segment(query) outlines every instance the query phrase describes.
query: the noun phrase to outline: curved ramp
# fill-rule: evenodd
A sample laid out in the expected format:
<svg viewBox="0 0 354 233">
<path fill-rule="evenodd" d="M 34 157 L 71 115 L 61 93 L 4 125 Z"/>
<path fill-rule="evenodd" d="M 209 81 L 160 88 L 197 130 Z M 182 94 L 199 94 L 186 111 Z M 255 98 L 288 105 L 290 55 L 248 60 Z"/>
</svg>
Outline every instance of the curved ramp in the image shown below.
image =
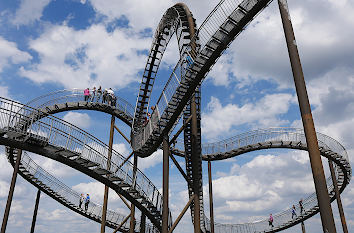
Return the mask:
<svg viewBox="0 0 354 233">
<path fill-rule="evenodd" d="M 58 161 L 80 171 L 101 182 L 120 193 L 142 211 L 158 229 L 161 228 L 162 200 L 161 195 L 157 189 L 145 175 L 138 169 L 135 177 L 133 174 L 133 166 L 129 161 L 123 165 L 120 164 L 126 159 L 117 152 L 113 150 L 111 163 L 107 162 L 108 146 L 96 138 L 84 131 L 72 125 L 53 116 L 47 116 L 37 121 L 42 112 L 8 99 L 0 98 L 0 144 L 33 152 Z"/>
<path fill-rule="evenodd" d="M 221 160 L 233 157 L 253 151 L 258 150 L 274 148 L 282 148 L 304 150 L 308 150 L 303 129 L 287 128 L 271 128 L 257 130 L 241 134 L 219 142 L 214 143 L 202 144 L 203 160 Z M 298 217 L 292 220 L 291 215 L 291 208 L 279 213 L 273 215 L 275 228 L 270 229 L 268 225 L 268 219 L 255 222 L 240 224 L 227 224 L 215 223 L 216 232 L 277 232 L 291 227 L 311 217 L 319 212 L 316 194 L 312 193 L 309 197 L 305 198 L 303 203 L 305 211 L 301 216 L 298 212 Z M 321 155 L 333 161 L 335 164 L 336 178 L 341 193 L 351 180 L 352 172 L 347 153 L 344 147 L 339 142 L 328 136 L 317 132 L 318 141 Z M 179 141 L 173 149 L 173 153 L 180 156 L 184 156 L 183 146 L 183 142 Z M 327 178 L 327 186 L 331 200 L 335 200 L 334 190 L 331 177 Z M 210 221 L 205 217 L 206 226 L 209 231 Z M 300 209 L 297 204 L 295 209 Z"/>
<path fill-rule="evenodd" d="M 77 110 L 93 110 L 107 113 L 116 117 L 124 122 L 130 126 L 132 125 L 134 112 L 134 107 L 130 104 L 124 99 L 116 95 L 117 100 L 115 104 L 102 103 L 102 96 L 95 95 L 93 98 L 88 101 L 84 101 L 84 89 L 69 89 L 61 90 L 37 97 L 26 104 L 25 105 L 39 110 L 45 113 L 53 114 L 66 111 Z"/>
<path fill-rule="evenodd" d="M 73 211 L 83 216 L 99 223 L 101 223 L 102 211 L 102 206 L 91 201 L 87 212 L 82 208 L 79 207 L 78 202 L 80 195 L 79 193 L 73 190 L 38 165 L 28 156 L 26 152 L 23 152 L 21 159 L 19 170 L 19 174 L 30 183 L 52 198 Z M 107 210 L 107 215 L 106 226 L 115 229 L 123 222 L 126 216 L 115 212 L 111 210 Z M 6 147 L 6 153 L 10 162 L 13 167 L 15 165 L 17 151 L 18 150 Z M 119 231 L 124 232 L 129 232 L 129 219 L 121 226 Z M 154 226 L 147 224 L 145 227 L 145 232 L 159 232 Z M 135 232 L 140 232 L 140 224 L 138 223 L 135 227 Z M 84 207 L 83 203 L 82 207 Z"/>
</svg>

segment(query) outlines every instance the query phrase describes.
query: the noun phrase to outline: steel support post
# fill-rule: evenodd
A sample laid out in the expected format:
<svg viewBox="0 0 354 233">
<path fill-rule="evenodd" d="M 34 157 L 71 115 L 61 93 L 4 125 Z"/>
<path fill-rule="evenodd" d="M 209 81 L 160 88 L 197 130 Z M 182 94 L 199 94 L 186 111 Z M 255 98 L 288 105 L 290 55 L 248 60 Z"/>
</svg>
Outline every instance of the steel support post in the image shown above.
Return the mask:
<svg viewBox="0 0 354 233">
<path fill-rule="evenodd" d="M 169 142 L 168 135 L 164 135 L 163 138 L 163 195 L 162 193 L 163 198 L 162 221 L 162 233 L 168 233 L 168 227 L 169 207 L 169 159 L 169 155 L 170 151 L 169 146 Z"/>
<path fill-rule="evenodd" d="M 343 230 L 344 233 L 348 233 L 348 230 L 345 217 L 343 208 L 341 200 L 340 193 L 338 187 L 337 180 L 335 174 L 334 168 L 333 166 L 333 162 L 330 160 L 328 160 L 330 171 L 332 179 L 333 185 L 334 185 L 335 195 L 337 201 L 337 205 L 338 207 L 339 213 L 341 220 L 341 222 Z"/>
<path fill-rule="evenodd" d="M 336 232 L 332 211 L 325 178 L 324 171 L 318 146 L 317 138 L 308 97 L 303 73 L 299 55 L 291 21 L 288 5 L 286 0 L 278 0 L 279 7 L 284 31 L 293 75 L 298 99 L 305 135 L 308 148 L 311 166 L 320 212 L 323 230 L 324 232 L 332 233 Z"/>
<path fill-rule="evenodd" d="M 195 96 L 194 94 L 191 100 L 191 114 L 192 118 L 191 123 L 191 128 L 192 136 L 191 134 L 192 152 L 192 163 L 193 185 L 193 191 L 195 195 L 194 198 L 194 233 L 200 233 L 201 229 L 200 228 L 200 202 L 199 198 L 200 186 L 200 181 L 201 177 L 199 177 L 199 171 L 197 165 L 198 163 L 197 156 L 199 156 L 197 148 L 198 139 L 197 117 L 196 104 L 195 100 Z"/>
<path fill-rule="evenodd" d="M 135 225 L 135 207 L 132 203 L 131 206 L 130 210 L 131 210 L 130 227 L 129 232 L 132 233 L 134 233 Z M 134 154 L 133 171 L 133 185 L 135 189 L 136 180 L 136 178 L 137 166 L 138 158 L 136 154 Z"/>
<path fill-rule="evenodd" d="M 302 221 L 301 223 L 302 233 L 306 233 L 304 222 Z"/>
<path fill-rule="evenodd" d="M 4 213 L 4 215 L 1 229 L 1 233 L 5 233 L 8 219 L 9 214 L 11 206 L 12 200 L 16 182 L 17 176 L 18 171 L 22 153 L 22 150 L 19 149 L 17 153 L 16 161 L 13 173 L 10 187 L 7 201 Z M 11 147 L 10 150 L 13 150 Z"/>
<path fill-rule="evenodd" d="M 145 233 L 145 232 L 146 228 L 145 230 L 146 222 L 146 215 L 142 213 L 141 212 L 140 225 L 140 233 Z"/>
<path fill-rule="evenodd" d="M 191 159 L 192 161 L 193 191 L 195 195 L 194 202 L 194 233 L 201 233 L 200 224 L 200 203 L 199 199 L 200 185 L 201 177 L 199 177 L 199 171 L 197 166 L 198 162 L 199 151 L 197 149 L 199 145 L 196 143 L 201 143 L 197 141 L 198 135 L 198 123 L 196 105 L 195 98 L 195 94 L 191 99 L 191 117 L 192 115 L 191 124 L 191 133 L 192 157 Z M 191 55 L 193 59 L 195 59 L 196 49 L 196 42 L 194 37 L 195 33 L 195 27 L 192 14 L 186 5 L 182 3 L 182 5 L 186 11 L 189 28 L 189 31 L 191 39 L 190 46 L 191 44 Z"/>
<path fill-rule="evenodd" d="M 215 232 L 214 225 L 214 220 L 213 203 L 213 197 L 212 186 L 212 182 L 211 165 L 211 161 L 208 161 L 208 171 L 209 187 L 209 194 L 210 210 L 210 225 L 211 233 L 213 233 Z"/>
<path fill-rule="evenodd" d="M 107 164 L 107 170 L 110 170 L 111 164 L 112 150 L 113 142 L 114 130 L 115 122 L 115 118 L 112 114 L 111 119 L 110 133 L 109 142 L 109 146 Z M 102 212 L 101 232 L 102 233 L 106 232 L 105 231 L 106 216 L 108 200 L 108 195 L 109 187 L 105 185 L 104 196 L 104 200 Z"/>
<path fill-rule="evenodd" d="M 38 209 L 39 204 L 40 196 L 41 191 L 38 188 L 36 199 L 34 211 L 33 216 L 32 222 L 31 229 L 30 233 L 33 233 L 35 228 L 37 215 Z"/>
</svg>

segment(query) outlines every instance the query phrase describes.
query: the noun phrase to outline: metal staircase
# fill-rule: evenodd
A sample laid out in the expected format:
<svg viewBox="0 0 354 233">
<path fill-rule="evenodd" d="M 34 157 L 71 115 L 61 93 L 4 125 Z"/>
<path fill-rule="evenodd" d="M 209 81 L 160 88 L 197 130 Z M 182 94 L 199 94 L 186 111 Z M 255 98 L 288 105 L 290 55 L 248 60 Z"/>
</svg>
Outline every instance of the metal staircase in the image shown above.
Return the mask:
<svg viewBox="0 0 354 233">
<path fill-rule="evenodd" d="M 68 208 L 80 214 L 85 217 L 95 221 L 101 224 L 102 210 L 102 206 L 91 201 L 87 211 L 79 207 L 78 202 L 80 195 L 79 193 L 73 190 L 57 179 L 38 165 L 28 156 L 26 152 L 22 153 L 21 160 L 19 169 L 19 173 L 22 177 L 52 198 Z M 106 225 L 111 228 L 116 229 L 124 219 L 125 215 L 120 214 L 108 209 L 107 214 L 107 218 Z M 16 160 L 17 149 L 6 147 L 6 154 L 13 167 Z M 145 229 L 145 233 L 158 232 L 157 228 L 156 228 L 150 224 L 146 224 Z M 121 232 L 129 232 L 129 221 L 128 221 L 122 225 L 120 229 Z M 135 232 L 140 232 L 140 224 L 136 224 Z"/>
<path fill-rule="evenodd" d="M 204 216 L 203 193 L 202 170 L 202 160 L 201 137 L 201 91 L 199 87 L 195 93 L 195 97 L 197 118 L 197 128 L 198 134 L 196 140 L 196 153 L 193 153 L 192 144 L 192 123 L 190 120 L 186 125 L 184 132 L 184 154 L 186 165 L 186 169 L 187 175 L 193 185 L 194 180 L 199 182 L 198 186 L 199 188 L 198 194 L 199 198 L 200 206 L 201 230 L 206 233 L 205 227 Z M 183 118 L 184 124 L 191 115 L 191 103 L 189 102 L 184 111 Z M 190 198 L 194 193 L 194 187 L 188 184 L 188 192 Z M 190 207 L 192 219 L 194 223 L 194 202 L 192 202 Z"/>
<path fill-rule="evenodd" d="M 283 148 L 303 150 L 307 150 L 306 138 L 303 129 L 289 128 L 270 128 L 268 129 L 261 129 L 244 133 L 219 142 L 202 144 L 202 150 L 203 152 L 202 159 L 206 161 L 222 160 L 230 158 L 253 151 L 272 148 Z M 279 213 L 273 215 L 275 227 L 269 228 L 267 219 L 254 222 L 238 224 L 226 224 L 216 223 L 215 228 L 216 232 L 262 232 L 277 232 L 291 227 L 313 216 L 319 212 L 316 194 L 314 193 L 304 199 L 303 204 L 305 210 L 303 214 L 298 213 L 297 218 L 291 219 L 291 208 Z M 341 193 L 349 183 L 352 175 L 352 171 L 347 153 L 345 149 L 339 142 L 328 136 L 317 132 L 317 136 L 321 155 L 333 161 L 335 164 L 336 178 Z M 185 157 L 184 147 L 184 141 L 178 141 L 172 151 L 176 155 Z M 327 185 L 331 201 L 335 201 L 335 197 L 331 177 L 327 177 Z M 210 220 L 204 216 L 206 230 L 210 232 Z M 296 209 L 301 209 L 296 204 Z"/>
<path fill-rule="evenodd" d="M 202 81 L 215 63 L 228 46 L 252 19 L 265 7 L 270 3 L 270 0 L 244 0 L 239 5 L 236 1 L 226 0 L 221 2 L 211 13 L 198 30 L 195 38 L 192 38 L 190 44 L 181 50 L 180 60 L 178 61 L 157 102 L 155 111 L 158 111 L 159 120 L 157 124 L 152 127 L 148 125 L 142 126 L 141 122 L 146 110 L 145 106 L 150 92 L 146 92 L 142 102 L 137 101 L 133 126 L 132 137 L 132 146 L 134 150 L 139 156 L 144 157 L 151 155 L 159 146 L 162 141 L 162 135 L 169 132 L 175 122 L 197 87 Z M 195 58 L 192 65 L 186 71 L 181 70 L 188 54 Z M 195 43 L 196 41 L 198 46 L 190 46 Z M 157 31 L 158 36 L 160 34 L 159 27 Z"/>
<path fill-rule="evenodd" d="M 80 171 L 105 184 L 114 190 L 120 193 L 141 210 L 157 228 L 161 228 L 162 200 L 161 195 L 158 190 L 142 172 L 138 169 L 135 178 L 133 175 L 133 166 L 129 161 L 120 166 L 125 158 L 113 150 L 111 162 L 108 166 L 107 154 L 108 156 L 108 146 L 91 135 L 84 131 L 64 121 L 53 116 L 47 116 L 39 120 L 36 114 L 40 115 L 44 113 L 13 101 L 2 98 L 0 98 L 0 123 L 2 135 L 0 138 L 0 144 L 33 152 L 53 159 L 68 165 Z M 25 121 L 30 122 L 25 124 L 21 124 Z"/>
</svg>

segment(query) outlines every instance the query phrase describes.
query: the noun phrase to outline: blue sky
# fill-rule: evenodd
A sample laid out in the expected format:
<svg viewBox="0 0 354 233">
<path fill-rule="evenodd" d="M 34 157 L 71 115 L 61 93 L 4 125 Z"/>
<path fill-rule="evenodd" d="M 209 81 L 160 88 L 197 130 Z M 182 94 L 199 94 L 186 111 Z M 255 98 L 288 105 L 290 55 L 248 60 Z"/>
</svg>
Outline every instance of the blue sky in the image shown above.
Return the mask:
<svg viewBox="0 0 354 233">
<path fill-rule="evenodd" d="M 73 0 L 52 1 L 48 0 L 1 0 L 0 8 L 0 96 L 13 99 L 25 103 L 41 95 L 58 90 L 99 86 L 105 88 L 112 87 L 118 95 L 128 101 L 134 106 L 154 31 L 164 11 L 178 1 L 166 0 L 125 1 Z M 277 3 L 273 1 L 239 36 L 216 64 L 202 85 L 202 142 L 214 142 L 254 129 L 279 126 L 286 127 L 302 127 L 286 46 Z M 327 134 L 342 143 L 353 161 L 354 99 L 354 29 L 354 2 L 347 0 L 301 0 L 288 2 L 301 58 L 317 131 Z M 239 223 L 260 219 L 289 207 L 301 198 L 314 192 L 307 153 L 289 150 L 266 150 L 247 154 L 240 157 L 213 163 L 213 182 L 216 221 L 222 223 Z M 62 228 L 61 232 L 97 232 L 100 226 L 66 209 L 46 195 L 42 195 L 36 232 L 58 232 L 58 223 Z M 68 185 L 79 192 L 90 192 L 94 202 L 101 203 L 103 199 L 103 186 L 90 178 L 54 161 L 33 154 L 34 159 Z M 30 227 L 36 189 L 19 177 L 7 232 L 28 232 Z M 84 110 L 58 114 L 58 116 L 83 128 L 103 141 L 108 142 L 109 115 Z M 175 167 L 171 165 L 170 192 L 172 214 L 175 219 L 188 200 L 186 183 Z M 177 42 L 173 37 L 163 59 L 151 98 L 156 99 L 178 58 Z M 139 160 L 139 166 L 157 187 L 161 189 L 162 177 L 162 152 L 158 151 L 151 157 Z M 12 168 L 7 162 L 2 148 L 0 159 L 0 215 L 5 205 Z M 193 13 L 198 27 L 219 1 L 215 0 L 207 1 L 184 1 Z M 342 195 L 349 231 L 354 231 L 354 187 L 351 183 Z M 112 191 L 108 208 L 127 214 L 128 210 Z M 191 232 L 192 227 L 189 211 L 176 228 L 176 232 Z M 130 146 L 116 133 L 115 148 L 126 156 L 130 153 Z M 319 216 L 305 222 L 309 232 L 322 232 Z M 332 205 L 335 215 L 338 232 L 341 232 L 336 205 Z M 204 163 L 204 189 L 207 190 L 207 167 Z M 119 121 L 118 126 L 129 136 L 129 128 Z M 299 225 L 284 232 L 300 232 Z M 205 193 L 204 201 L 208 212 L 207 197 Z"/>
</svg>

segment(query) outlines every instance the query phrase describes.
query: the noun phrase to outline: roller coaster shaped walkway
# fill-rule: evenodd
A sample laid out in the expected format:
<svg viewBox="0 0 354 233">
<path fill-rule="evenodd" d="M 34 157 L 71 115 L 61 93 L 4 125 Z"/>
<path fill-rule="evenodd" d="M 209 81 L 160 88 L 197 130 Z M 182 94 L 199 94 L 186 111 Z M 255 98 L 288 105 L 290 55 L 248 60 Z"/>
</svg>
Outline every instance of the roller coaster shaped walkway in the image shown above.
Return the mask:
<svg viewBox="0 0 354 233">
<path fill-rule="evenodd" d="M 10 161 L 14 165 L 14 155 L 18 148 L 42 155 L 70 166 L 103 183 L 122 195 L 140 209 L 149 219 L 154 226 L 147 225 L 146 232 L 161 231 L 162 198 L 157 189 L 141 171 L 137 170 L 134 176 L 133 165 L 129 162 L 122 164 L 125 158 L 113 149 L 111 162 L 108 164 L 108 146 L 90 134 L 50 114 L 78 109 L 84 109 L 100 111 L 113 115 L 132 127 L 131 140 L 134 153 L 141 157 L 149 157 L 161 144 L 163 135 L 170 134 L 181 116 L 185 123 L 190 118 L 192 105 L 191 96 L 195 98 L 197 113 L 197 151 L 199 159 L 192 161 L 191 124 L 187 123 L 184 132 L 184 143 L 178 143 L 171 149 L 174 154 L 185 157 L 187 175 L 191 178 L 202 175 L 201 164 L 203 160 L 221 160 L 256 150 L 271 148 L 287 148 L 307 150 L 306 141 L 302 130 L 277 128 L 250 132 L 214 144 L 201 145 L 200 122 L 200 84 L 222 53 L 236 37 L 252 20 L 255 16 L 271 2 L 270 0 L 245 0 L 241 2 L 226 0 L 222 0 L 197 30 L 193 16 L 187 7 L 180 3 L 168 9 L 158 25 L 144 72 L 135 109 L 119 97 L 115 107 L 96 102 L 72 101 L 76 98 L 84 99 L 78 90 L 64 90 L 41 97 L 29 103 L 32 107 L 2 98 L 0 112 L 1 130 L 0 143 L 7 146 L 7 154 Z M 316 194 L 304 199 L 305 212 L 295 219 L 291 219 L 290 210 L 274 215 L 275 228 L 270 229 L 267 225 L 267 220 L 241 224 L 215 224 L 217 232 L 268 232 L 279 231 L 295 225 L 319 212 Z M 178 41 L 180 57 L 156 104 L 155 109 L 148 124 L 144 124 L 144 118 L 149 105 L 152 89 L 163 54 L 174 32 Z M 336 175 L 341 193 L 351 179 L 351 169 L 345 149 L 333 139 L 318 133 L 321 154 L 336 164 Z M 100 223 L 100 216 L 93 210 L 89 213 L 85 213 L 75 206 L 76 201 L 59 192 L 55 187 L 58 182 L 45 182 L 50 175 L 37 167 L 44 175 L 36 176 L 25 161 L 21 161 L 21 175 L 55 199 L 77 212 Z M 202 217 L 201 228 L 203 232 L 209 232 L 210 224 L 203 211 L 202 183 L 200 178 L 198 195 L 201 203 L 200 213 Z M 107 226 L 116 227 L 120 220 L 119 214 L 113 214 L 117 220 L 108 217 Z M 331 179 L 327 178 L 327 184 L 332 202 L 335 198 Z M 188 186 L 190 196 L 194 195 L 194 190 Z M 170 214 L 168 226 L 172 225 L 172 218 Z M 193 220 L 193 205 L 191 211 Z"/>
<path fill-rule="evenodd" d="M 98 180 L 97 176 L 103 176 L 108 173 L 104 166 L 100 166 L 97 159 L 92 152 L 88 154 L 89 149 L 79 150 L 77 140 L 89 140 L 84 137 L 94 137 L 89 135 L 78 137 L 80 130 L 69 124 L 48 114 L 52 112 L 42 112 L 9 100 L 1 98 L 0 119 L 2 131 L 1 143 L 8 146 L 7 155 L 12 165 L 15 161 L 16 149 L 11 149 L 22 144 L 21 148 L 36 153 L 43 151 L 51 153 L 43 155 L 61 162 L 67 159 L 66 164 L 81 171 L 88 168 L 97 173 L 96 177 L 86 171 L 85 173 Z M 286 148 L 306 150 L 306 140 L 302 130 L 287 128 L 272 128 L 270 129 L 253 131 L 248 133 L 242 134 L 220 142 L 202 145 L 203 151 L 203 160 L 217 160 L 229 158 L 255 150 L 274 148 Z M 79 194 L 63 184 L 33 162 L 28 156 L 24 156 L 21 161 L 20 174 L 31 183 L 65 206 L 95 221 L 100 222 L 102 209 L 98 204 L 92 204 L 87 212 L 77 206 Z M 336 165 L 336 176 L 341 192 L 349 182 L 351 175 L 351 169 L 345 149 L 333 139 L 323 134 L 318 134 L 319 142 L 322 155 L 334 161 Z M 83 105 L 80 109 L 100 111 L 105 108 L 104 112 L 115 113 L 117 117 L 123 116 L 118 108 L 99 103 L 71 102 L 59 103 L 69 98 L 79 100 L 83 98 L 82 94 L 69 95 L 57 97 L 48 102 L 56 104 L 46 106 L 42 109 L 53 109 L 53 112 L 70 111 L 73 106 Z M 288 228 L 316 214 L 318 210 L 316 195 L 313 194 L 304 199 L 304 214 L 292 220 L 290 209 L 274 215 L 275 226 L 272 230 L 276 231 Z M 242 224 L 215 224 L 217 232 L 263 232 L 269 230 L 267 220 Z M 107 215 L 107 226 L 116 228 L 123 219 L 123 215 L 109 211 Z M 183 156 L 183 142 L 178 142 L 172 150 L 175 155 Z M 331 198 L 334 200 L 334 193 L 330 177 L 327 180 Z M 157 232 L 158 228 L 147 224 L 145 232 Z M 122 122 L 129 122 L 131 114 L 126 111 L 126 119 Z M 128 199 L 137 198 L 135 192 L 130 192 L 131 197 L 124 196 Z M 100 148 L 90 140 L 89 147 Z M 47 96 L 33 103 L 46 102 Z M 114 184 L 108 185 L 121 194 L 127 194 L 114 188 Z M 121 232 L 128 231 L 128 226 L 123 225 Z M 80 156 L 71 156 L 79 151 L 83 151 Z M 27 122 L 33 122 L 28 127 L 22 128 Z M 127 176 L 125 172 L 121 170 L 120 177 Z M 112 178 L 111 183 L 117 183 L 117 178 Z M 136 187 L 141 186 L 142 182 L 136 181 Z M 136 224 L 136 232 L 140 231 L 139 224 Z M 204 219 L 208 231 L 208 220 Z M 67 93 L 72 91 L 65 90 L 60 93 Z M 43 103 L 37 105 L 43 107 Z M 41 150 L 35 147 L 42 147 Z"/>
</svg>

